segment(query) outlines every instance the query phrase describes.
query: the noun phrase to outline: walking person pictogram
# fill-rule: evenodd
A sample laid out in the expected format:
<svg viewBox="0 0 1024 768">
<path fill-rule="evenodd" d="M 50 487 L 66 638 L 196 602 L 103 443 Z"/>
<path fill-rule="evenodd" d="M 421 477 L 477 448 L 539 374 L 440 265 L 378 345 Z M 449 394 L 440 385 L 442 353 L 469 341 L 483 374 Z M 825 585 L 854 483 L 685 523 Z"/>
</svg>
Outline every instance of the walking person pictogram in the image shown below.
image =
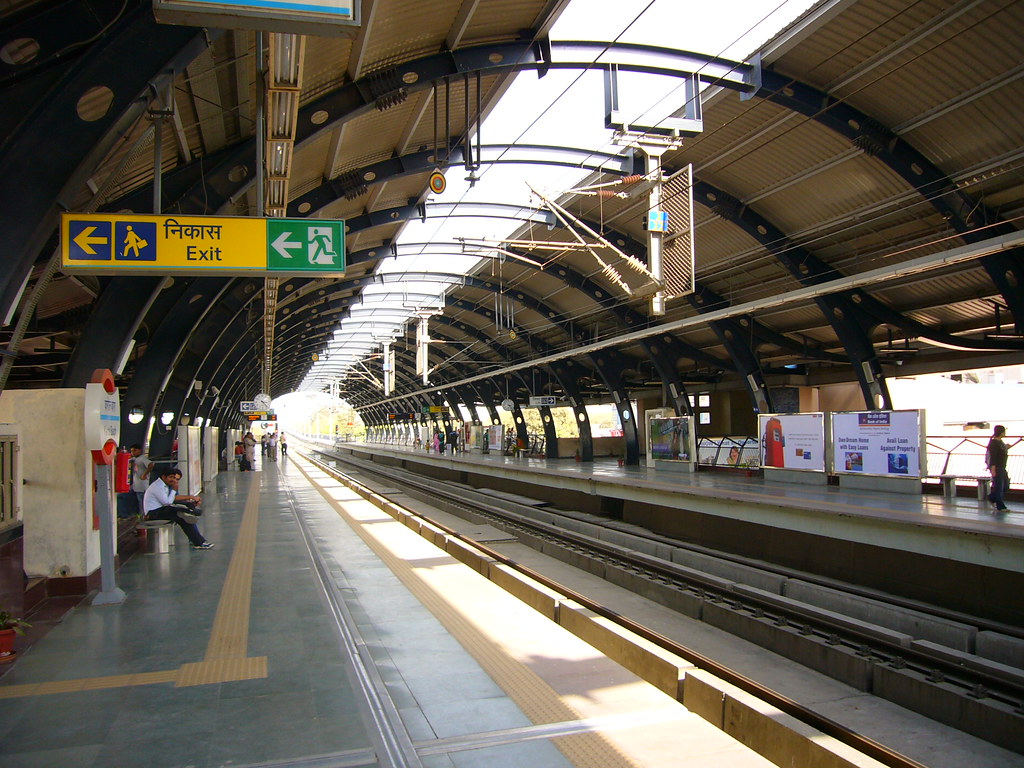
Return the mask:
<svg viewBox="0 0 1024 768">
<path fill-rule="evenodd" d="M 128 225 L 126 235 L 124 239 L 124 243 L 123 258 L 129 258 L 129 251 L 134 251 L 134 259 L 140 258 L 140 251 L 148 245 L 148 242 L 136 233 L 131 225 Z"/>
</svg>

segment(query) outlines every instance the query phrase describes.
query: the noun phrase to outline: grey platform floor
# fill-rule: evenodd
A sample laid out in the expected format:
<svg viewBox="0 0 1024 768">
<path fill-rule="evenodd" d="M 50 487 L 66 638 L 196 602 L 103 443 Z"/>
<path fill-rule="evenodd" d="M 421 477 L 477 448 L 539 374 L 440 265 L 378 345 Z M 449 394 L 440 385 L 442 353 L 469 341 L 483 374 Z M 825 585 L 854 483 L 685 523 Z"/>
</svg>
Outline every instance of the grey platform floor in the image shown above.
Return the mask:
<svg viewBox="0 0 1024 768">
<path fill-rule="evenodd" d="M 768 763 L 504 593 L 446 554 L 337 484 L 321 494 L 292 460 L 269 463 L 253 473 L 223 472 L 206 490 L 201 527 L 216 549 L 191 551 L 178 531 L 171 553 L 135 556 L 119 570 L 118 579 L 128 598 L 119 605 L 94 607 L 85 602 L 19 659 L 0 683 L 0 766 L 9 767 L 101 768 L 127 766 L 423 766 L 434 768 L 673 765 L 681 758 L 694 767 L 718 765 L 764 768 Z M 381 723 L 388 727 L 399 758 L 387 757 Z M 539 718 L 523 689 L 551 705 Z M 581 758 L 565 745 L 589 748 L 600 760 Z"/>
</svg>

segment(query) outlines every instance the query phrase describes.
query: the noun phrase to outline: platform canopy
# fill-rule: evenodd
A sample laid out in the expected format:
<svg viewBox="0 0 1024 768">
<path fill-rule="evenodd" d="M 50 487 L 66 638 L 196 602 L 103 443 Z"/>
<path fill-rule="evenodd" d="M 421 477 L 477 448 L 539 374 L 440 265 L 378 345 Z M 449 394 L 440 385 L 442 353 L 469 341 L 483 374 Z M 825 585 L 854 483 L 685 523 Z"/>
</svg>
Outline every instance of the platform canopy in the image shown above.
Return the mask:
<svg viewBox="0 0 1024 768">
<path fill-rule="evenodd" d="M 124 409 L 144 416 L 126 428 L 128 442 L 145 439 L 151 416 L 168 413 L 233 425 L 238 401 L 301 390 L 340 392 L 370 422 L 440 402 L 488 406 L 539 394 L 595 403 L 650 393 L 685 412 L 688 393 L 714 388 L 747 391 L 752 409 L 771 410 L 777 387 L 851 383 L 863 407 L 888 407 L 890 376 L 1019 363 L 1024 345 L 1024 264 L 1020 226 L 1024 197 L 1024 86 L 1019 53 L 1024 7 L 1010 0 L 971 4 L 929 0 L 906 7 L 874 0 L 824 0 L 792 14 L 779 32 L 758 34 L 752 17 L 739 40 L 701 34 L 710 22 L 673 1 L 610 3 L 604 16 L 563 0 L 369 0 L 352 35 L 325 37 L 157 24 L 150 3 L 103 0 L 27 1 L 0 7 L 0 214 L 4 233 L 0 293 L 4 324 L 3 387 L 81 386 L 98 367 L 116 371 Z M 344 275 L 69 274 L 59 270 L 61 211 L 79 214 L 256 217 L 344 221 Z M 673 266 L 693 242 L 693 292 L 679 291 L 655 314 L 648 230 L 651 211 L 669 213 L 662 244 Z M 429 318 L 428 384 L 415 371 L 418 318 Z M 384 344 L 396 353 L 395 392 L 382 390 Z M 653 140 L 664 178 L 659 209 L 651 203 Z M 609 121 L 634 128 L 616 141 Z M 151 439 L 170 441 L 158 418 Z M 258 133 L 261 103 L 268 133 Z"/>
</svg>

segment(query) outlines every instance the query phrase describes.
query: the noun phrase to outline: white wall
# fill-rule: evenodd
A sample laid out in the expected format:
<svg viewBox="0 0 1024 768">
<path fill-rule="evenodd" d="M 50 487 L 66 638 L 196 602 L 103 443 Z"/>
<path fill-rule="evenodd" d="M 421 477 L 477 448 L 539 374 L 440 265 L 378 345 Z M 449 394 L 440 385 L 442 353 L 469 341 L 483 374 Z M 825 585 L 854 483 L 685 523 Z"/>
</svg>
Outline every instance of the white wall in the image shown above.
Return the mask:
<svg viewBox="0 0 1024 768">
<path fill-rule="evenodd" d="M 22 508 L 24 527 L 24 567 L 29 577 L 87 576 L 100 567 L 100 538 L 92 523 L 92 462 L 85 445 L 84 422 L 84 389 L 53 389 L 49 390 L 6 390 L 0 398 L 0 421 L 19 425 L 22 471 L 25 483 L 22 488 Z"/>
</svg>

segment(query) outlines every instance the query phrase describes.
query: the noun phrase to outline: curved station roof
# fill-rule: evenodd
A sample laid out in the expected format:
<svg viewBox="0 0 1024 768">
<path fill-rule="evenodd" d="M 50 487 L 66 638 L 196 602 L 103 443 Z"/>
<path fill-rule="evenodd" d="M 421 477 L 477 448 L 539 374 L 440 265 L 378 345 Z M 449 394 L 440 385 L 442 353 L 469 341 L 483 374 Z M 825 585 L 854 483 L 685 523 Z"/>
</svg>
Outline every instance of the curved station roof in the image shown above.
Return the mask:
<svg viewBox="0 0 1024 768">
<path fill-rule="evenodd" d="M 433 404 L 494 406 L 544 393 L 571 403 L 626 402 L 638 392 L 662 392 L 683 413 L 689 392 L 713 386 L 748 391 L 753 408 L 771 411 L 777 386 L 857 382 L 867 407 L 891 406 L 886 380 L 895 375 L 1019 363 L 1024 345 L 1024 172 L 1024 68 L 1020 61 L 1024 6 L 1016 2 L 821 0 L 756 49 L 680 50 L 631 25 L 643 6 L 596 39 L 567 39 L 566 3 L 549 0 L 368 0 L 349 35 L 321 37 L 157 24 L 151 4 L 113 0 L 5 1 L 0 10 L 0 205 L 3 227 L 4 388 L 82 386 L 98 367 L 117 371 L 123 406 L 145 416 L 188 413 L 225 426 L 238 422 L 237 401 L 302 390 L 338 392 L 371 424 Z M 345 271 L 342 277 L 193 274 L 70 275 L 60 271 L 60 212 L 344 220 Z M 149 418 L 123 426 L 123 439 L 143 441 Z M 416 341 L 422 317 L 429 342 Z"/>
</svg>

